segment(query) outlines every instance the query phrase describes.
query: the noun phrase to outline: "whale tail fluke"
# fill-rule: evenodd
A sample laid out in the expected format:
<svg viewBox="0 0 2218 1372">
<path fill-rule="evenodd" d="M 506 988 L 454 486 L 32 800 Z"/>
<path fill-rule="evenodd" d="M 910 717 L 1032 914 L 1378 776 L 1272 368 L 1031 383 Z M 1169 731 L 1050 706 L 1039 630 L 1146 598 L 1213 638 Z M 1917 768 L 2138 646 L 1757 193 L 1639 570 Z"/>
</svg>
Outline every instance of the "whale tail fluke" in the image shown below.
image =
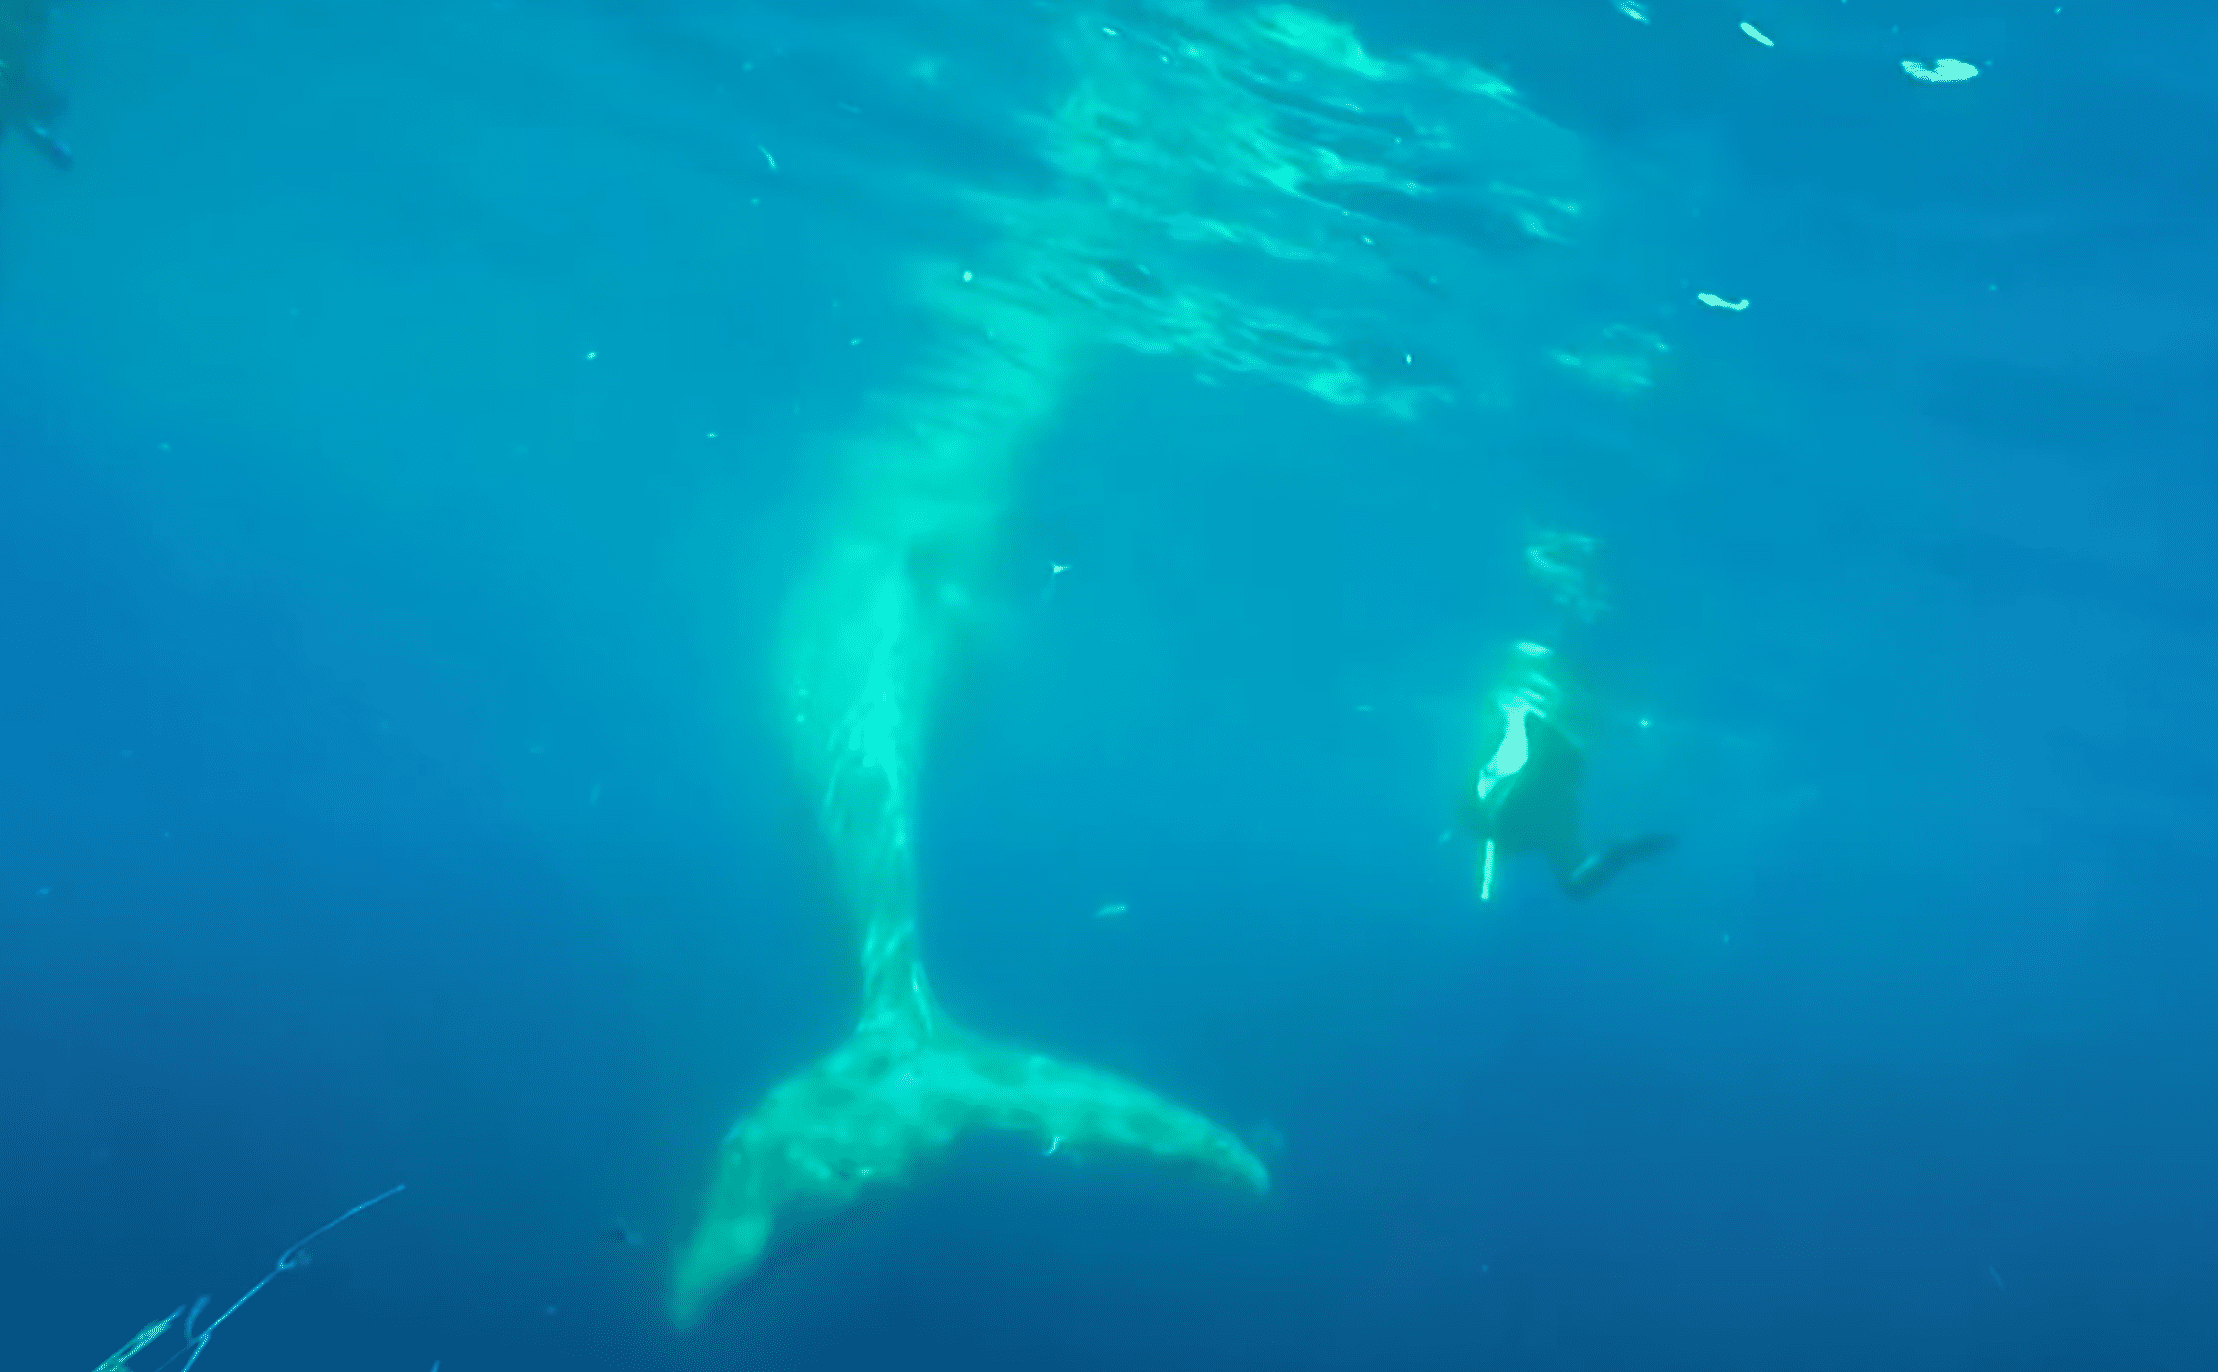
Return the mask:
<svg viewBox="0 0 2218 1372">
<path fill-rule="evenodd" d="M 702 1221 L 679 1256 L 671 1298 L 671 1317 L 682 1328 L 695 1326 L 721 1295 L 755 1275 L 779 1247 L 849 1210 L 867 1193 L 909 1180 L 918 1164 L 969 1130 L 992 1129 L 1029 1136 L 1049 1155 L 1123 1151 L 1184 1165 L 1260 1194 L 1269 1188 L 1268 1168 L 1236 1134 L 1195 1111 L 1114 1074 L 998 1043 L 947 1024 L 905 1018 L 867 1022 L 844 1045 L 779 1085 L 725 1137 Z"/>
</svg>

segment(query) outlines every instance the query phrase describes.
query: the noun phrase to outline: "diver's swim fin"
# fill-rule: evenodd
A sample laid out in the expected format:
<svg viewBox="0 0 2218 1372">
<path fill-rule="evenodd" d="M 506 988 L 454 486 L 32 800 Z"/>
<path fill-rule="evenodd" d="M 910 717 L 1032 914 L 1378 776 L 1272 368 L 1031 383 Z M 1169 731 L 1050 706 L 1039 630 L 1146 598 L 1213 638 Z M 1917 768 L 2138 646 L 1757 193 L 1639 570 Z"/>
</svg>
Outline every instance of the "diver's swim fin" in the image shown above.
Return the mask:
<svg viewBox="0 0 2218 1372">
<path fill-rule="evenodd" d="M 1662 833 L 1651 833 L 1609 845 L 1586 856 L 1573 870 L 1565 886 L 1566 893 L 1575 898 L 1585 898 L 1613 880 L 1623 869 L 1634 862 L 1660 855 L 1676 846 L 1676 836 Z"/>
</svg>

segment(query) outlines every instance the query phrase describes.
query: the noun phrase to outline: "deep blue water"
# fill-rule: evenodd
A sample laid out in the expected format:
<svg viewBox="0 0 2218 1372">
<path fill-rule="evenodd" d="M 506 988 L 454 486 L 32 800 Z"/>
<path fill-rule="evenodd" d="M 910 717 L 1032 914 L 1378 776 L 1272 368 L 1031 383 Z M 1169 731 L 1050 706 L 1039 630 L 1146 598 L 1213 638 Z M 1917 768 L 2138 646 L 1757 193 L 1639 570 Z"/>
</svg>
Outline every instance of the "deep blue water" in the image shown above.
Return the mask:
<svg viewBox="0 0 2218 1372">
<path fill-rule="evenodd" d="M 90 1369 L 137 1327 L 205 1291 L 226 1303 L 315 1225 L 398 1182 L 409 1188 L 321 1240 L 208 1343 L 203 1369 L 804 1368 L 2202 1369 L 2218 1361 L 2218 1016 L 2213 837 L 2218 681 L 2218 272 L 2206 247 L 2218 189 L 2218 18 L 2187 6 L 1655 0 L 1642 26 L 1603 2 L 1339 7 L 1382 50 L 1457 52 L 1500 72 L 1585 151 L 1598 223 L 1509 301 L 1458 288 L 1391 302 L 1396 327 L 1466 358 L 1539 346 L 1530 321 L 1637 322 L 1673 347 L 1652 394 L 1622 399 L 1539 367 L 1504 404 L 1457 403 L 1402 425 L 1161 358 L 1113 355 L 1076 388 L 1030 462 L 980 620 L 935 727 L 924 796 L 926 939 L 945 1001 L 978 1027 L 1131 1073 L 1274 1145 L 1274 1192 L 1260 1203 L 1112 1158 L 1069 1167 L 981 1138 L 681 1336 L 662 1313 L 670 1261 L 730 1121 L 848 1027 L 854 980 L 769 690 L 773 627 L 817 533 L 821 444 L 930 340 L 902 293 L 904 263 L 980 237 L 933 189 L 1026 184 L 1017 116 L 1055 99 L 1046 33 L 1077 6 L 67 0 L 45 56 L 76 167 L 0 140 L 0 1299 L 9 1368 Z M 1451 826 L 1489 668 L 1548 614 L 1517 553 L 1544 526 L 1595 534 L 1613 605 L 1577 643 L 1600 712 L 1589 743 L 1589 827 L 1675 829 L 1679 851 L 1577 905 L 1524 864 L 1482 908 Z M 891 76 L 926 49 L 974 75 L 927 99 Z M 1970 83 L 1920 86 L 1899 60 L 1979 62 Z"/>
</svg>

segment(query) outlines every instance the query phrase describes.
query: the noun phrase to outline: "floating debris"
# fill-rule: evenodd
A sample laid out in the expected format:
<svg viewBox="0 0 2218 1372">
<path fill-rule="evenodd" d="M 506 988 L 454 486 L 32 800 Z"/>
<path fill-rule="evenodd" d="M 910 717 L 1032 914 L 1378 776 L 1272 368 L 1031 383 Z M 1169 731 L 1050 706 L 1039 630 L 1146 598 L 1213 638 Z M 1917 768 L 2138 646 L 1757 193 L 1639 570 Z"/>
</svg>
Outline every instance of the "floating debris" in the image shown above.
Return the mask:
<svg viewBox="0 0 2218 1372">
<path fill-rule="evenodd" d="M 1738 312 L 1746 310 L 1751 302 L 1746 298 L 1735 301 L 1730 301 L 1718 295 L 1708 292 L 1700 292 L 1696 297 L 1699 303 L 1709 307 Z"/>
<path fill-rule="evenodd" d="M 1750 38 L 1767 48 L 1776 46 L 1774 41 L 1764 34 L 1750 22 L 1742 21 L 1739 25 L 1740 30 Z"/>
<path fill-rule="evenodd" d="M 1124 917 L 1129 911 L 1129 904 L 1122 902 L 1110 902 L 1099 906 L 1094 913 L 1094 919 L 1108 919 Z"/>
<path fill-rule="evenodd" d="M 1616 0 L 1615 9 L 1628 18 L 1645 25 L 1651 23 L 1647 10 L 1638 0 Z"/>
</svg>

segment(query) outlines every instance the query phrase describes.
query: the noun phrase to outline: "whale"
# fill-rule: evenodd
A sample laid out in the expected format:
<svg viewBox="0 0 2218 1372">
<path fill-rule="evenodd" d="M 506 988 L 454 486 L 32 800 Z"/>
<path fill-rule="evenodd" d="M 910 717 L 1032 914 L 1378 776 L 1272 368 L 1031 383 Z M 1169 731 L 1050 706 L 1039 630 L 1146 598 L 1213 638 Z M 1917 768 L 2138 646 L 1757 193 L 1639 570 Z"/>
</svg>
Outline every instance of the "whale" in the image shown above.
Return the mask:
<svg viewBox="0 0 2218 1372">
<path fill-rule="evenodd" d="M 830 478 L 819 525 L 777 631 L 775 705 L 825 855 L 831 899 L 857 957 L 859 1006 L 851 1034 L 757 1099 L 717 1145 L 697 1221 L 676 1252 L 667 1309 L 679 1328 L 692 1328 L 796 1245 L 914 1182 L 930 1160 L 973 1132 L 1016 1134 L 1051 1160 L 1113 1152 L 1142 1157 L 1242 1194 L 1267 1195 L 1271 1171 L 1253 1147 L 1200 1109 L 1118 1073 L 978 1031 L 939 1002 L 921 954 L 917 837 L 935 716 L 957 678 L 965 627 L 992 593 L 992 566 L 1027 463 L 1096 359 L 1114 351 L 1173 359 L 1204 375 L 1273 384 L 1335 407 L 1404 422 L 1444 399 L 1439 379 L 1359 325 L 1302 308 L 1255 285 L 1257 265 L 1356 294 L 1401 289 L 1398 248 L 1429 232 L 1442 197 L 1460 197 L 1453 234 L 1466 243 L 1475 217 L 1524 244 L 1516 267 L 1569 241 L 1579 215 L 1563 134 L 1521 107 L 1505 82 L 1454 58 L 1375 54 L 1346 25 L 1287 4 L 1224 10 L 1195 0 L 1148 0 L 1110 24 L 1083 7 L 1062 14 L 1052 40 L 1069 82 L 1050 110 L 1026 116 L 1043 170 L 1039 186 L 963 189 L 953 196 L 993 232 L 968 260 L 920 257 L 911 271 L 910 301 L 926 324 L 916 356 L 819 453 Z M 1481 139 L 1458 163 L 1457 129 Z"/>
</svg>

